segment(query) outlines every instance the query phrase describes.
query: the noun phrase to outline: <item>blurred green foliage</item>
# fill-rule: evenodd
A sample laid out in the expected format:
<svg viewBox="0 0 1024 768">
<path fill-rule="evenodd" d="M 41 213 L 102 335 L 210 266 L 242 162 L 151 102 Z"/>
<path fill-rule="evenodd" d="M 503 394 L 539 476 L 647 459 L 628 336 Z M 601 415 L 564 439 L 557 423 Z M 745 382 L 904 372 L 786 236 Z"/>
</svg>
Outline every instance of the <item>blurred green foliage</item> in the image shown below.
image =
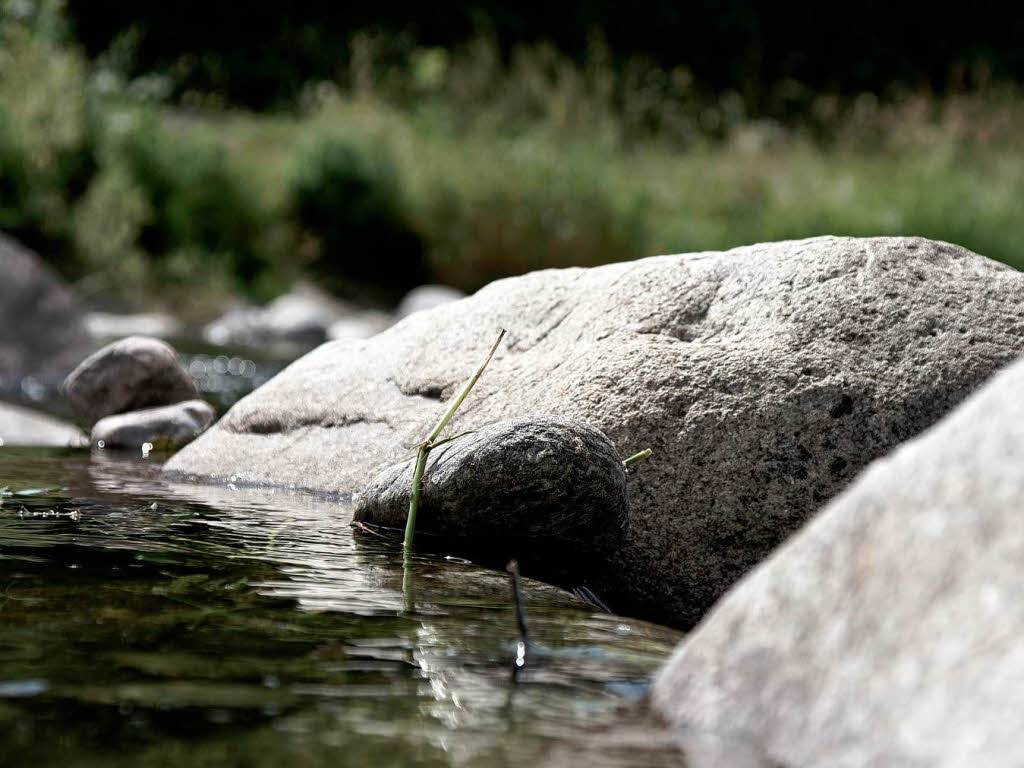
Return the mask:
<svg viewBox="0 0 1024 768">
<path fill-rule="evenodd" d="M 657 253 L 717 249 L 766 240 L 827 234 L 915 234 L 949 240 L 1017 266 L 1024 266 L 1024 97 L 1009 87 L 943 97 L 909 91 L 888 100 L 816 93 L 800 128 L 751 116 L 735 93 L 701 94 L 686 70 L 618 61 L 595 39 L 581 63 L 546 45 L 519 47 L 507 54 L 488 36 L 451 48 L 416 48 L 387 35 L 360 33 L 349 41 L 350 57 L 338 82 L 308 83 L 296 111 L 256 114 L 198 101 L 190 106 L 166 101 L 169 89 L 160 75 L 125 79 L 119 62 L 132 56 L 129 38 L 91 65 L 67 37 L 58 14 L 11 17 L 0 2 L 0 226 L 38 250 L 83 290 L 138 303 L 160 302 L 185 315 L 215 310 L 229 293 L 268 298 L 308 271 L 337 292 L 386 303 L 416 282 L 441 281 L 471 290 L 492 279 L 540 268 L 598 264 Z"/>
<path fill-rule="evenodd" d="M 424 244 L 407 219 L 397 168 L 390 156 L 337 136 L 318 136 L 310 147 L 301 151 L 288 185 L 288 210 L 302 233 L 315 239 L 314 254 L 308 265 L 313 274 L 330 289 L 340 294 L 369 294 L 379 299 L 398 300 L 403 293 L 425 281 L 428 277 L 424 257 Z"/>
<path fill-rule="evenodd" d="M 82 281 L 82 290 L 139 301 L 161 293 L 170 304 L 187 295 L 198 307 L 219 300 L 228 292 L 241 290 L 269 294 L 281 289 L 270 249 L 268 218 L 242 172 L 229 163 L 224 147 L 217 141 L 199 141 L 179 135 L 147 97 L 119 82 L 111 72 L 92 68 L 76 48 L 65 43 L 57 3 L 6 3 L 0 11 L 0 228 L 39 251 L 69 278 Z"/>
<path fill-rule="evenodd" d="M 84 90 L 86 64 L 72 51 L 52 46 L 23 26 L 7 23 L 0 30 L 0 194 L 0 228 L 17 236 L 32 246 L 55 254 L 68 267 L 69 212 L 78 196 L 82 194 L 95 170 L 95 127 Z"/>
<path fill-rule="evenodd" d="M 152 115 L 147 115 L 116 140 L 111 152 L 144 194 L 150 213 L 139 230 L 138 245 L 147 252 L 162 258 L 181 249 L 193 248 L 207 254 L 207 258 L 221 262 L 223 269 L 249 286 L 268 266 L 259 249 L 260 220 L 257 202 L 240 173 L 229 165 L 224 149 L 216 143 L 179 138 L 164 130 Z"/>
</svg>

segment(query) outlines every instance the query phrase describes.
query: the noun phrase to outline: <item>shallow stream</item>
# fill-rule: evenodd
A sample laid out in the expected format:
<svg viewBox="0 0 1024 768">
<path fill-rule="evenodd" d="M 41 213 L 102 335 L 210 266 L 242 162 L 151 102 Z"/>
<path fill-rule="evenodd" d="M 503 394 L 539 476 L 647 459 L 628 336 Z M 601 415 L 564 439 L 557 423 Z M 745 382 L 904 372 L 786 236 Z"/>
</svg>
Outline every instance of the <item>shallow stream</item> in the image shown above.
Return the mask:
<svg viewBox="0 0 1024 768">
<path fill-rule="evenodd" d="M 406 569 L 395 543 L 352 534 L 349 506 L 290 493 L 172 484 L 162 479 L 159 460 L 66 450 L 4 448 L 0 450 L 0 487 L 9 487 L 0 505 L 0 766 L 528 766 L 585 729 L 599 729 L 642 696 L 654 672 L 681 637 L 673 630 L 600 612 L 564 591 L 526 579 L 523 597 L 532 646 L 518 684 L 510 679 L 518 636 L 507 575 L 438 553 L 419 556 Z"/>
</svg>

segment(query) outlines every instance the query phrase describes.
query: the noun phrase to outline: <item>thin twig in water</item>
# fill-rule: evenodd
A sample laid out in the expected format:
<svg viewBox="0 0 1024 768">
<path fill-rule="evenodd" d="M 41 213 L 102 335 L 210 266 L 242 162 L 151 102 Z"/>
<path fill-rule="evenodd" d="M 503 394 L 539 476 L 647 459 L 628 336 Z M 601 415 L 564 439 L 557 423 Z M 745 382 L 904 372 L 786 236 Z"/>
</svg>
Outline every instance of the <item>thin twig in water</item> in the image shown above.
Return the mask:
<svg viewBox="0 0 1024 768">
<path fill-rule="evenodd" d="M 429 452 L 435 446 L 435 442 L 479 379 L 492 358 L 506 331 L 502 329 L 484 361 L 451 404 L 424 442 L 419 445 L 411 489 L 410 504 L 403 545 L 405 552 L 411 552 L 415 532 L 416 518 L 418 512 L 422 488 L 422 480 Z"/>
<path fill-rule="evenodd" d="M 520 636 L 516 646 L 516 656 L 513 663 L 512 676 L 512 681 L 517 684 L 520 673 L 525 667 L 526 657 L 529 641 L 527 628 L 521 600 L 520 575 L 518 563 L 514 558 L 508 564 L 506 569 L 510 574 L 514 609 Z"/>
</svg>

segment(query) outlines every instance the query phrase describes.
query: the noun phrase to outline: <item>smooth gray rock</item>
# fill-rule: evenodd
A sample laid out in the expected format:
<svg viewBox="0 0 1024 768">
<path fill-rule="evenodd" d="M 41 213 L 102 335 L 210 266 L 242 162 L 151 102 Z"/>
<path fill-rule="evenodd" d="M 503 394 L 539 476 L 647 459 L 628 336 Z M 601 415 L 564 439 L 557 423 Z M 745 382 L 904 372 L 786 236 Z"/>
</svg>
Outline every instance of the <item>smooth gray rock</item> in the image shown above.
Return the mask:
<svg viewBox="0 0 1024 768">
<path fill-rule="evenodd" d="M 231 307 L 220 316 L 203 327 L 201 334 L 204 341 L 211 344 L 222 346 L 231 344 L 240 345 L 255 345 L 258 340 L 258 326 L 261 309 L 255 306 L 243 305 Z"/>
<path fill-rule="evenodd" d="M 0 377 L 33 374 L 62 376 L 95 347 L 80 322 L 84 310 L 78 298 L 42 261 L 40 257 L 10 238 L 0 234 L 0 355 Z"/>
<path fill-rule="evenodd" d="M 404 296 L 395 311 L 396 317 L 400 319 L 408 316 L 414 313 L 430 309 L 464 298 L 466 294 L 455 288 L 443 285 L 427 284 L 413 289 Z"/>
<path fill-rule="evenodd" d="M 147 442 L 159 450 L 174 449 L 190 442 L 200 435 L 214 422 L 216 415 L 213 407 L 204 401 L 196 399 L 170 405 L 115 414 L 101 419 L 93 426 L 90 439 L 93 445 L 109 448 L 138 448 Z"/>
<path fill-rule="evenodd" d="M 205 340 L 216 345 L 232 344 L 254 346 L 269 343 L 288 343 L 307 346 L 313 346 L 326 340 L 328 328 L 335 322 L 354 313 L 354 309 L 311 284 L 301 283 L 288 293 L 278 297 L 264 307 L 242 306 L 230 309 L 221 317 L 204 327 L 202 334 Z"/>
<path fill-rule="evenodd" d="M 658 257 L 588 269 L 547 270 L 492 283 L 471 297 L 410 317 L 369 340 L 329 342 L 310 353 L 233 407 L 215 427 L 168 462 L 167 470 L 184 475 L 343 493 L 359 490 L 379 469 L 408 457 L 488 350 L 501 326 L 510 332 L 452 426 L 457 431 L 527 414 L 549 413 L 587 421 L 605 433 L 624 456 L 650 446 L 655 454 L 630 476 L 630 522 L 615 557 L 596 575 L 607 582 L 598 592 L 614 609 L 685 626 L 694 623 L 727 588 L 848 483 L 861 467 L 930 425 L 1024 348 L 1024 275 L 956 246 L 915 238 L 824 238 L 744 247 L 728 252 Z"/>
<path fill-rule="evenodd" d="M 264 308 L 261 314 L 261 322 L 268 337 L 303 342 L 320 343 L 326 339 L 327 328 L 339 318 L 349 314 L 350 308 L 313 286 L 302 284 L 291 292 L 275 299 Z"/>
<path fill-rule="evenodd" d="M 327 330 L 327 336 L 329 340 L 348 339 L 364 339 L 369 338 L 384 330 L 391 325 L 391 317 L 385 313 L 371 310 L 366 310 L 337 320 L 330 325 Z"/>
<path fill-rule="evenodd" d="M 625 476 L 620 456 L 605 435 L 587 423 L 548 415 L 500 421 L 430 451 L 424 477 L 416 531 L 469 539 L 513 538 L 521 540 L 535 539 L 591 548 L 596 532 L 619 539 L 628 515 Z M 384 469 L 360 493 L 356 501 L 355 520 L 404 529 L 408 511 L 415 458 Z"/>
<path fill-rule="evenodd" d="M 871 466 L 809 525 L 730 592 L 674 655 L 653 686 L 653 703 L 678 727 L 702 728 L 738 735 L 788 766 L 1016 766 L 1024 752 L 1021 714 L 1024 710 L 1024 520 L 1024 362 L 1016 362 L 935 427 Z"/>
<path fill-rule="evenodd" d="M 199 397 L 193 378 L 180 363 L 173 348 L 160 340 L 141 336 L 132 336 L 107 345 L 86 359 L 65 379 L 63 390 L 80 422 L 90 427 L 105 416 L 148 407 L 170 404 Z"/>
<path fill-rule="evenodd" d="M 87 441 L 85 434 L 75 426 L 62 421 L 47 414 L 19 406 L 0 402 L 0 446 L 39 446 L 62 447 L 80 447 L 86 445 Z"/>
</svg>

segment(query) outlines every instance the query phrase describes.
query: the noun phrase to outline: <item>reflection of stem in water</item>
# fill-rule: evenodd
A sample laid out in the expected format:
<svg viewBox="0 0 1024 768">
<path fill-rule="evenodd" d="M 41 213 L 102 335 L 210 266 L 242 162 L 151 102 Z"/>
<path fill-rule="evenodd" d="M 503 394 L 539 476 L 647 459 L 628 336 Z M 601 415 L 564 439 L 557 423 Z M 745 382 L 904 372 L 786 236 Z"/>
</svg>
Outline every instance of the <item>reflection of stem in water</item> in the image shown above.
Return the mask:
<svg viewBox="0 0 1024 768">
<path fill-rule="evenodd" d="M 281 532 L 285 531 L 290 526 L 286 525 L 281 525 L 272 532 L 267 541 L 267 554 L 273 554 L 277 540 Z"/>
<path fill-rule="evenodd" d="M 520 636 L 516 646 L 516 655 L 513 663 L 512 682 L 517 683 L 521 671 L 525 668 L 527 651 L 529 642 L 527 628 L 521 600 L 520 574 L 517 561 L 513 559 L 508 564 L 506 569 L 510 574 L 514 609 Z"/>
</svg>

